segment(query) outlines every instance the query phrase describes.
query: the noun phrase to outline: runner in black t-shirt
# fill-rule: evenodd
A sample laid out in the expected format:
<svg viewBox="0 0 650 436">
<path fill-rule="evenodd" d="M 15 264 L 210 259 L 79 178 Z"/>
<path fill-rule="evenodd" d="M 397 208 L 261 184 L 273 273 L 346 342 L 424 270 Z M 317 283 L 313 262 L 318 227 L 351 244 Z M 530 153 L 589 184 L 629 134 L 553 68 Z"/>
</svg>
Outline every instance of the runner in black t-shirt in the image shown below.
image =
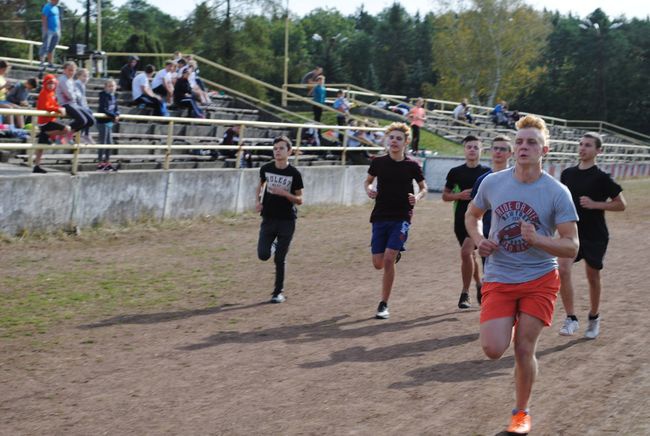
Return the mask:
<svg viewBox="0 0 650 436">
<path fill-rule="evenodd" d="M 266 261 L 271 257 L 273 248 L 275 248 L 274 260 L 276 268 L 275 286 L 272 297 L 271 303 L 282 303 L 286 299 L 283 293 L 285 266 L 285 260 L 295 229 L 295 221 L 297 217 L 296 205 L 302 204 L 303 184 L 301 173 L 287 162 L 291 152 L 291 142 L 285 135 L 273 139 L 273 151 L 274 161 L 268 163 L 260 168 L 260 183 L 256 191 L 256 209 L 263 217 L 260 229 L 258 245 L 258 256 L 260 260 Z"/>
<path fill-rule="evenodd" d="M 509 160 L 512 154 L 512 148 L 511 139 L 505 135 L 499 135 L 492 140 L 493 144 L 490 148 L 491 155 L 491 169 L 487 172 L 483 173 L 476 181 L 473 186 L 471 194 L 472 199 L 477 195 L 479 187 L 484 179 L 493 172 L 499 172 L 509 167 Z M 482 217 L 483 225 L 483 237 L 488 238 L 491 225 L 491 209 L 487 209 Z M 481 287 L 477 287 L 477 301 L 480 306 L 482 299 Z M 482 262 L 484 267 L 486 258 L 482 256 Z"/>
<path fill-rule="evenodd" d="M 480 292 L 481 286 L 479 266 L 475 253 L 475 246 L 468 234 L 465 227 L 465 213 L 471 198 L 471 193 L 475 182 L 481 175 L 490 171 L 489 167 L 484 166 L 479 163 L 481 154 L 481 141 L 473 135 L 468 135 L 463 140 L 465 159 L 465 164 L 452 168 L 448 174 L 442 196 L 443 201 L 454 201 L 454 231 L 461 248 L 461 264 L 462 288 L 458 306 L 462 309 L 470 308 L 469 287 L 473 276 L 476 283 L 477 293 Z"/>
<path fill-rule="evenodd" d="M 562 171 L 561 181 L 569 188 L 579 216 L 578 227 L 580 246 L 577 257 L 573 259 L 558 259 L 561 282 L 560 292 L 567 317 L 559 333 L 565 336 L 573 335 L 579 326 L 574 309 L 574 292 L 571 277 L 572 263 L 584 259 L 587 278 L 589 283 L 590 304 L 589 325 L 585 333 L 585 338 L 594 339 L 598 336 L 600 325 L 599 308 L 601 289 L 600 274 L 609 239 L 609 235 L 605 220 L 605 211 L 623 211 L 626 206 L 621 187 L 611 177 L 596 166 L 596 157 L 602 150 L 602 139 L 598 133 L 588 132 L 581 138 L 579 146 L 579 164 Z"/>
<path fill-rule="evenodd" d="M 371 248 L 373 266 L 379 270 L 383 269 L 382 296 L 376 314 L 376 318 L 385 319 L 389 318 L 388 303 L 395 276 L 395 264 L 399 259 L 407 238 L 415 203 L 426 195 L 427 188 L 421 167 L 418 162 L 407 157 L 405 152 L 409 142 L 410 129 L 405 123 L 393 123 L 386 128 L 385 139 L 390 154 L 373 159 L 368 170 L 368 176 L 364 183 L 364 187 L 369 198 L 375 199 L 375 205 L 371 214 L 372 231 Z M 418 194 L 414 195 L 413 180 L 418 184 Z M 377 178 L 376 188 L 372 187 Z"/>
</svg>

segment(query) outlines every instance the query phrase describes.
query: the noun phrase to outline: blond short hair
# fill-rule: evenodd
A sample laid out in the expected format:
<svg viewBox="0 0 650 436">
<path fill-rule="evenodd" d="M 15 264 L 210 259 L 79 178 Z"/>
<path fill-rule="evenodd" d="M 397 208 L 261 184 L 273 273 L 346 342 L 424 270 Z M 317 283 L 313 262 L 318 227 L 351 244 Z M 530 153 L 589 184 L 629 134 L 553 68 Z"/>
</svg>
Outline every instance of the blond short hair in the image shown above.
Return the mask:
<svg viewBox="0 0 650 436">
<path fill-rule="evenodd" d="M 550 137 L 549 131 L 545 122 L 542 118 L 534 115 L 529 114 L 516 122 L 517 129 L 534 128 L 540 130 L 542 134 L 544 141 L 544 145 L 549 145 L 549 141 Z"/>
<path fill-rule="evenodd" d="M 394 122 L 387 126 L 385 133 L 387 135 L 393 131 L 400 131 L 404 133 L 407 141 L 410 139 L 410 128 L 407 124 L 400 122 Z"/>
</svg>

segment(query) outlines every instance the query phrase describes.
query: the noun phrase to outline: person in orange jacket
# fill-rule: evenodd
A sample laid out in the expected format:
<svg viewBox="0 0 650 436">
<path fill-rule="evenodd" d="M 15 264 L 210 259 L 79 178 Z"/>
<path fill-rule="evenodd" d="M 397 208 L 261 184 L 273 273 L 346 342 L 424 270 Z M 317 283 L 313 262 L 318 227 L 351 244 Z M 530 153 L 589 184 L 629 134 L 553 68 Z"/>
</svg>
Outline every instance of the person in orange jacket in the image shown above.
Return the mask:
<svg viewBox="0 0 650 436">
<path fill-rule="evenodd" d="M 43 78 L 43 85 L 37 101 L 36 109 L 65 115 L 65 109 L 59 106 L 56 96 L 56 89 L 58 82 L 55 75 L 49 74 Z M 71 131 L 70 127 L 63 124 L 58 121 L 57 117 L 51 116 L 38 116 L 39 133 L 38 140 L 38 144 L 50 144 L 53 137 L 59 135 L 68 135 Z M 40 149 L 35 152 L 35 157 L 33 173 L 48 173 L 40 165 L 43 149 Z"/>
</svg>

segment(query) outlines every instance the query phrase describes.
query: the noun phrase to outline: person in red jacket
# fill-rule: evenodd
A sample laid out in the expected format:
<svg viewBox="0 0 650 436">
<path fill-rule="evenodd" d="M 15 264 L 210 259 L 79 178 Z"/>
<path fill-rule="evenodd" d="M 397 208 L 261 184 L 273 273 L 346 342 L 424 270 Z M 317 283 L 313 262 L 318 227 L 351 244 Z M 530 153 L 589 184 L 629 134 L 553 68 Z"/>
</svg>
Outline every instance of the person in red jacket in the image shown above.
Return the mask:
<svg viewBox="0 0 650 436">
<path fill-rule="evenodd" d="M 38 98 L 36 107 L 37 109 L 60 114 L 65 116 L 65 109 L 59 106 L 56 96 L 56 89 L 58 82 L 55 75 L 49 74 L 43 78 L 43 86 Z M 51 144 L 51 140 L 54 136 L 61 135 L 68 135 L 71 131 L 70 127 L 63 124 L 58 121 L 57 117 L 51 116 L 38 116 L 39 133 L 38 140 L 38 144 Z M 40 165 L 43 149 L 40 149 L 35 152 L 35 157 L 33 173 L 48 173 Z"/>
</svg>

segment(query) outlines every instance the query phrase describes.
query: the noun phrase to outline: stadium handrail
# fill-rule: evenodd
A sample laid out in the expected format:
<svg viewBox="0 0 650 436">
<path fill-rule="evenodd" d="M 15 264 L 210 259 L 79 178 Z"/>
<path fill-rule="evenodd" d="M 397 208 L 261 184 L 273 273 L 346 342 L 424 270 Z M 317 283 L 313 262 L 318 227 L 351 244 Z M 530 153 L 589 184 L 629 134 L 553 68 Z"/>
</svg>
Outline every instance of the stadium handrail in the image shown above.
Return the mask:
<svg viewBox="0 0 650 436">
<path fill-rule="evenodd" d="M 46 145 L 37 143 L 36 123 L 32 123 L 29 143 L 0 143 L 0 149 L 11 150 L 23 149 L 29 152 L 29 166 L 32 164 L 33 150 L 73 150 L 73 159 L 71 171 L 73 175 L 78 174 L 78 164 L 80 151 L 87 149 L 109 148 L 114 149 L 161 149 L 166 151 L 163 168 L 169 170 L 173 150 L 205 149 L 210 150 L 237 150 L 236 168 L 240 168 L 241 158 L 245 150 L 272 150 L 272 146 L 245 145 L 245 127 L 265 127 L 283 129 L 297 129 L 294 145 L 296 164 L 300 158 L 302 130 L 306 128 L 344 130 L 344 139 L 341 146 L 301 147 L 309 151 L 338 151 L 342 153 L 341 164 L 345 165 L 347 152 L 366 151 L 385 152 L 384 146 L 364 146 L 348 147 L 349 130 L 376 131 L 383 131 L 385 128 L 358 126 L 337 126 L 321 124 L 290 123 L 263 121 L 203 119 L 178 117 L 168 117 L 124 114 L 120 116 L 120 120 L 147 121 L 151 122 L 164 123 L 168 125 L 167 136 L 165 144 L 130 145 L 124 144 L 80 144 L 79 135 L 75 135 L 75 143 L 66 145 Z M 230 125 L 240 125 L 239 139 L 238 145 L 214 145 L 200 144 L 178 145 L 173 144 L 174 134 L 174 127 L 175 123 L 184 124 Z M 65 118 L 59 114 L 40 110 L 26 109 L 0 109 L 0 115 L 19 115 L 35 117 L 39 116 L 58 117 Z M 107 118 L 104 113 L 94 113 L 95 118 Z"/>
<path fill-rule="evenodd" d="M 34 47 L 37 46 L 41 47 L 43 43 L 39 41 L 21 39 L 5 37 L 0 36 L 0 41 L 28 45 L 28 58 L 30 62 L 33 62 L 34 56 Z M 55 45 L 56 49 L 63 50 L 68 50 L 70 47 L 63 45 Z"/>
</svg>

